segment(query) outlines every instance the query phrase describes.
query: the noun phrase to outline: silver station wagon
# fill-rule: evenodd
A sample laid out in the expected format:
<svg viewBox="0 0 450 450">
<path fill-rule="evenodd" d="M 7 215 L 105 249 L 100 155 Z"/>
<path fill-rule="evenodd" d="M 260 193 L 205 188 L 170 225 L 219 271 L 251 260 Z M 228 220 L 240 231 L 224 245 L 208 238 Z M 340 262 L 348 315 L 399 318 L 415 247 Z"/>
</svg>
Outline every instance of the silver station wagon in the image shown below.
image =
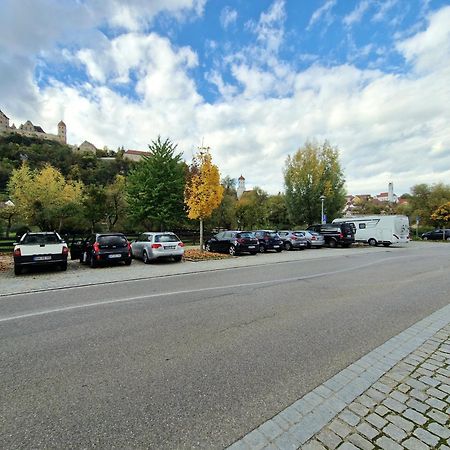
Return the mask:
<svg viewBox="0 0 450 450">
<path fill-rule="evenodd" d="M 184 243 L 180 241 L 177 235 L 171 232 L 145 232 L 138 236 L 138 238 L 131 243 L 132 251 L 132 256 L 135 258 L 142 259 L 146 264 L 157 259 L 164 258 L 171 258 L 175 261 L 181 261 L 184 253 Z"/>
</svg>

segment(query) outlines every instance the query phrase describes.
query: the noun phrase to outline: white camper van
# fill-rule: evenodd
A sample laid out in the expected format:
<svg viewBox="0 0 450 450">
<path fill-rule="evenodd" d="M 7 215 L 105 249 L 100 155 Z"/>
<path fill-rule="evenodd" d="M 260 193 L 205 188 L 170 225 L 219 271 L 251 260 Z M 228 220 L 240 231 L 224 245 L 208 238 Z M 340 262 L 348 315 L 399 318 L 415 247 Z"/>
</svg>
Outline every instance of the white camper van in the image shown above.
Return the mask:
<svg viewBox="0 0 450 450">
<path fill-rule="evenodd" d="M 344 218 L 334 219 L 332 223 L 340 223 L 345 222 L 354 224 L 356 229 L 355 236 L 355 241 L 367 243 L 372 246 L 381 244 L 387 247 L 392 244 L 404 244 L 409 242 L 409 220 L 407 216 L 401 215 L 372 215 L 370 216 L 356 216 Z"/>
</svg>

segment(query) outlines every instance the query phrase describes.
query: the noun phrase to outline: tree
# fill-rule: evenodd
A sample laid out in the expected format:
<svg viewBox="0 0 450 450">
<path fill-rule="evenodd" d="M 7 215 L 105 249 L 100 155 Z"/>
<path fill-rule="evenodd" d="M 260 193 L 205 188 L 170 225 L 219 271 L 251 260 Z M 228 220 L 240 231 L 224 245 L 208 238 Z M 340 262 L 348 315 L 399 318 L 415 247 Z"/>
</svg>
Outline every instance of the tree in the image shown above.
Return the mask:
<svg viewBox="0 0 450 450">
<path fill-rule="evenodd" d="M 414 185 L 411 189 L 411 196 L 408 200 L 409 204 L 409 212 L 411 216 L 419 217 L 422 224 L 425 225 L 432 225 L 433 220 L 431 217 L 434 211 L 442 205 L 450 201 L 450 185 L 445 185 L 442 183 L 432 185 L 422 184 Z"/>
<path fill-rule="evenodd" d="M 11 229 L 13 217 L 17 215 L 17 209 L 15 205 L 11 202 L 5 202 L 4 204 L 0 205 L 0 218 L 6 221 L 6 239 L 9 239 L 9 234 Z"/>
<path fill-rule="evenodd" d="M 85 218 L 89 221 L 92 234 L 95 230 L 96 223 L 102 222 L 106 216 L 106 209 L 107 197 L 104 186 L 95 185 L 93 184 L 85 187 L 82 203 L 83 207 L 83 214 Z"/>
<path fill-rule="evenodd" d="M 237 201 L 236 184 L 236 180 L 228 176 L 224 177 L 221 182 L 224 189 L 222 200 L 218 208 L 214 210 L 210 218 L 207 222 L 207 226 L 210 228 L 219 228 L 234 229 L 237 227 L 236 214 Z"/>
<path fill-rule="evenodd" d="M 321 216 L 321 207 L 320 196 L 325 195 L 324 210 L 329 221 L 340 214 L 345 204 L 344 176 L 339 161 L 339 153 L 337 148 L 333 147 L 326 141 L 321 145 L 308 142 L 293 155 L 287 157 L 284 173 L 284 178 L 286 190 L 286 201 L 291 221 L 298 224 L 305 223 L 309 225 L 317 221 Z"/>
<path fill-rule="evenodd" d="M 268 195 L 265 191 L 258 187 L 255 187 L 254 189 L 244 194 L 238 202 L 236 214 L 238 223 L 240 229 L 253 229 L 267 226 L 268 207 L 267 203 Z"/>
<path fill-rule="evenodd" d="M 431 215 L 431 220 L 432 220 L 438 224 L 444 230 L 445 226 L 450 223 L 450 201 L 446 203 L 437 208 Z M 446 234 L 443 230 L 443 239 L 444 241 L 446 238 Z"/>
<path fill-rule="evenodd" d="M 267 218 L 269 227 L 277 230 L 290 228 L 290 221 L 286 203 L 285 195 L 281 194 L 275 195 L 270 195 L 267 200 Z"/>
<path fill-rule="evenodd" d="M 108 230 L 111 231 L 114 227 L 118 221 L 124 214 L 127 208 L 127 204 L 125 196 L 126 186 L 126 180 L 124 176 L 120 175 L 116 175 L 115 181 L 106 188 L 106 217 L 108 225 Z"/>
<path fill-rule="evenodd" d="M 142 161 L 138 163 L 128 176 L 126 187 L 126 198 L 130 214 L 135 221 L 142 223 L 148 228 L 155 226 L 162 230 L 179 222 L 184 219 L 184 197 L 185 175 L 185 164 L 181 161 L 182 154 L 175 154 L 176 146 L 167 138 L 163 143 L 159 137 L 149 145 L 151 156 L 144 156 Z"/>
<path fill-rule="evenodd" d="M 203 221 L 211 216 L 212 212 L 220 205 L 223 196 L 224 188 L 220 183 L 220 175 L 217 166 L 212 163 L 212 158 L 209 152 L 209 148 L 201 147 L 198 152 L 194 157 L 189 172 L 185 190 L 185 203 L 188 209 L 188 218 L 200 221 L 200 250 L 203 251 Z"/>
<path fill-rule="evenodd" d="M 60 171 L 48 164 L 44 166 L 41 170 L 31 171 L 25 161 L 20 169 L 14 170 L 8 184 L 9 193 L 19 212 L 29 226 L 37 225 L 42 230 L 49 230 L 56 229 L 61 230 L 64 219 L 72 216 L 81 205 L 83 186 L 81 182 L 66 181 Z"/>
</svg>

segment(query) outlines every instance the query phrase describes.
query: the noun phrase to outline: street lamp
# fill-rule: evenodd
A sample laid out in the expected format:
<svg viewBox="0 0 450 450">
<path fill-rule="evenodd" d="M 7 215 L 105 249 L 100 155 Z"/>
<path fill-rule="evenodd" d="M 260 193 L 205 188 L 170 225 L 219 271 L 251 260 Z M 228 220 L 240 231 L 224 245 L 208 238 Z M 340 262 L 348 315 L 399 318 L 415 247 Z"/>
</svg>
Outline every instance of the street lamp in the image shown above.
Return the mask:
<svg viewBox="0 0 450 450">
<path fill-rule="evenodd" d="M 324 201 L 326 197 L 323 195 L 322 195 L 319 197 L 321 201 L 321 224 L 324 224 Z"/>
</svg>

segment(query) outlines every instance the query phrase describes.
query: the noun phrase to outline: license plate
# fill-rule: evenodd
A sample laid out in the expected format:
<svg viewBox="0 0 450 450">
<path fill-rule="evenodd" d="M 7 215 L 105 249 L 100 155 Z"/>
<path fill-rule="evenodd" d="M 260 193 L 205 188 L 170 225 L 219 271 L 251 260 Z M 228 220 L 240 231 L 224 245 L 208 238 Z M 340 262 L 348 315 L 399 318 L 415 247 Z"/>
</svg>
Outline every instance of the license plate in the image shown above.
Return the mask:
<svg viewBox="0 0 450 450">
<path fill-rule="evenodd" d="M 49 255 L 45 256 L 36 256 L 32 259 L 36 261 L 40 261 L 51 260 L 51 256 Z"/>
<path fill-rule="evenodd" d="M 247 247 L 250 249 L 254 249 L 256 247 L 252 245 Z"/>
<path fill-rule="evenodd" d="M 174 249 L 177 247 L 173 246 L 166 246 L 163 248 L 168 249 Z"/>
<path fill-rule="evenodd" d="M 272 247 L 277 248 L 279 247 L 279 245 L 275 245 Z"/>
<path fill-rule="evenodd" d="M 108 255 L 108 258 L 113 258 L 111 259 L 117 258 L 121 258 L 121 254 L 112 254 Z"/>
</svg>

